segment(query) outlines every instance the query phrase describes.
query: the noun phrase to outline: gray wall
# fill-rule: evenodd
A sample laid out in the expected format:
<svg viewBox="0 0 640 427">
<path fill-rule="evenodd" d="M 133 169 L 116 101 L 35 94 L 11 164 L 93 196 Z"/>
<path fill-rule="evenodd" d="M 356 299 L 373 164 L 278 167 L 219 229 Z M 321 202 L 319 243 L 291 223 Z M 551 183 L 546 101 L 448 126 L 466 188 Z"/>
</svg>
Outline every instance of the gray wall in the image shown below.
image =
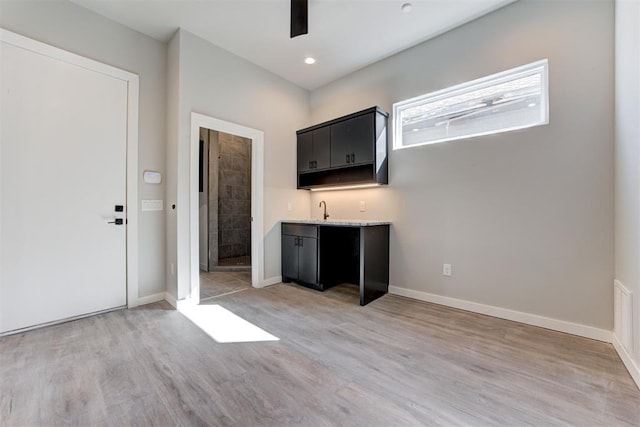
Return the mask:
<svg viewBox="0 0 640 427">
<path fill-rule="evenodd" d="M 640 120 L 640 3 L 628 1 L 616 1 L 616 159 L 616 176 L 615 187 L 616 195 L 615 210 L 616 214 L 615 245 L 616 262 L 615 269 L 615 277 L 626 287 L 633 292 L 635 298 L 634 311 L 633 348 L 631 352 L 637 366 L 640 366 Z"/>
<path fill-rule="evenodd" d="M 177 85 L 177 100 L 170 98 L 168 106 L 172 112 L 168 120 L 170 128 L 178 131 L 169 133 L 167 153 L 167 168 L 170 182 L 167 186 L 167 204 L 176 203 L 177 209 L 167 214 L 167 226 L 170 231 L 167 236 L 167 262 L 177 266 L 177 275 L 168 275 L 168 292 L 180 299 L 188 297 L 190 285 L 189 206 L 190 113 L 195 112 L 264 131 L 264 261 L 264 275 L 266 279 L 276 279 L 280 274 L 280 245 L 279 220 L 286 218 L 306 217 L 309 213 L 309 194 L 295 190 L 296 174 L 296 131 L 309 123 L 309 96 L 308 92 L 243 59 L 209 43 L 183 30 L 179 30 L 170 42 L 169 49 L 170 88 Z M 292 202 L 292 211 L 287 210 L 287 202 Z M 173 116 L 176 105 L 179 113 Z"/>
<path fill-rule="evenodd" d="M 164 172 L 165 162 L 165 137 L 166 45 L 69 2 L 1 1 L 0 6 L 0 27 L 34 39 L 139 75 L 139 188 L 139 199 L 164 199 L 165 186 L 145 184 L 142 178 L 142 171 L 149 170 Z M 164 265 L 165 261 L 165 220 L 162 212 L 139 212 L 139 296 L 143 297 L 165 291 Z"/>
<path fill-rule="evenodd" d="M 219 150 L 220 154 L 218 162 L 219 189 L 218 206 L 218 259 L 246 256 L 250 256 L 251 240 L 251 140 L 234 135 L 219 132 Z"/>
<path fill-rule="evenodd" d="M 319 200 L 326 199 L 331 217 L 392 219 L 390 281 L 396 286 L 610 330 L 612 326 L 612 288 L 614 263 L 613 160 L 613 2 L 604 1 L 576 1 L 554 2 L 522 0 L 341 79 L 310 94 L 313 124 L 376 104 L 390 112 L 392 103 L 548 57 L 550 69 L 550 125 L 525 130 L 394 151 L 389 154 L 390 180 L 388 189 L 312 193 L 311 198 L 312 217 L 320 218 Z M 442 277 L 442 263 L 453 263 L 453 277 Z M 358 212 L 358 200 L 367 201 L 367 212 Z"/>
</svg>

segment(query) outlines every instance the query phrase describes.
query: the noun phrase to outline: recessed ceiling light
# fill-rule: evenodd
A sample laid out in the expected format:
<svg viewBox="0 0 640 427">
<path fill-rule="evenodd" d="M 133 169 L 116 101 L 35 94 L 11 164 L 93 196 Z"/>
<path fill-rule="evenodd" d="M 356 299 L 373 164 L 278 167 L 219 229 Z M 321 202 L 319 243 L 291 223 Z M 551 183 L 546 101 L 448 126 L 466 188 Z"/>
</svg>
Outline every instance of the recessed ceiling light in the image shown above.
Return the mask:
<svg viewBox="0 0 640 427">
<path fill-rule="evenodd" d="M 312 57 L 306 57 L 304 61 L 305 63 L 310 65 L 316 63 L 316 59 Z"/>
<path fill-rule="evenodd" d="M 412 4 L 410 3 L 405 3 L 401 6 L 401 10 L 403 13 L 407 13 L 411 12 L 412 8 Z"/>
</svg>

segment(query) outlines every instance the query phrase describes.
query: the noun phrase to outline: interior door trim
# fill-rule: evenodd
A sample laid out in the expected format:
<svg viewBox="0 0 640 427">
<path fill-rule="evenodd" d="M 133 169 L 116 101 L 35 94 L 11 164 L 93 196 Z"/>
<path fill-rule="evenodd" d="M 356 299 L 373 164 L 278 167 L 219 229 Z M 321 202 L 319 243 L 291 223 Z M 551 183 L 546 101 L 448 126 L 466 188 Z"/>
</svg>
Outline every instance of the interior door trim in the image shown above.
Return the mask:
<svg viewBox="0 0 640 427">
<path fill-rule="evenodd" d="M 131 308 L 138 306 L 138 198 L 138 124 L 139 102 L 139 79 L 138 75 L 117 68 L 26 37 L 10 31 L 0 28 L 0 42 L 4 43 L 58 60 L 112 77 L 127 82 L 127 108 L 126 199 L 127 204 L 126 213 L 127 222 L 126 229 L 126 273 L 127 307 Z"/>
<path fill-rule="evenodd" d="M 200 296 L 199 263 L 198 173 L 199 167 L 199 131 L 201 127 L 247 138 L 252 140 L 251 171 L 251 259 L 252 287 L 262 287 L 267 285 L 264 276 L 264 132 L 259 130 L 194 112 L 191 112 L 191 121 L 189 183 L 189 213 L 187 219 L 189 232 L 182 234 L 178 233 L 178 253 L 184 248 L 190 259 L 186 265 L 187 271 L 182 271 L 182 266 L 178 262 L 178 300 L 185 300 L 190 304 L 198 304 Z M 178 218 L 178 228 L 181 229 L 180 220 Z"/>
</svg>

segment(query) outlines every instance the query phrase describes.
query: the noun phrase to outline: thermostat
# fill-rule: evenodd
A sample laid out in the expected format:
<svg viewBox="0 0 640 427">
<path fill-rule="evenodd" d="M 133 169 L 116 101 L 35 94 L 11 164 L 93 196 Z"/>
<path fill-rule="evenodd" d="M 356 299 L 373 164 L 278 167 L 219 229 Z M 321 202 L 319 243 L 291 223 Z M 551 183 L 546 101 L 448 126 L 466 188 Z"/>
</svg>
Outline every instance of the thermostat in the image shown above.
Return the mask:
<svg viewBox="0 0 640 427">
<path fill-rule="evenodd" d="M 154 184 L 160 184 L 161 182 L 161 173 L 156 171 L 144 171 L 143 178 L 144 176 L 144 181 L 145 183 Z"/>
</svg>

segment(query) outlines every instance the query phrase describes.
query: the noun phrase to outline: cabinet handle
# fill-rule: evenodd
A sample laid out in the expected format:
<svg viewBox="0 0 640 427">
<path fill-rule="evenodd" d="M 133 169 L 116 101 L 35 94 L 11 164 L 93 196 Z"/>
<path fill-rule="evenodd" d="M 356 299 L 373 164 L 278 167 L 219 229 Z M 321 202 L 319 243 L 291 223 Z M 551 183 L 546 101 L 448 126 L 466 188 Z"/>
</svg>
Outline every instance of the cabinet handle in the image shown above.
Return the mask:
<svg viewBox="0 0 640 427">
<path fill-rule="evenodd" d="M 353 152 L 351 155 L 351 163 L 355 163 L 355 155 Z"/>
<path fill-rule="evenodd" d="M 350 162 L 350 155 L 348 154 L 346 154 L 346 161 L 348 165 Z"/>
<path fill-rule="evenodd" d="M 309 161 L 309 169 L 312 169 L 312 163 L 313 162 Z"/>
<path fill-rule="evenodd" d="M 303 239 L 301 236 L 299 239 L 299 243 L 301 243 L 298 245 L 302 247 L 303 245 Z"/>
<path fill-rule="evenodd" d="M 313 161 L 312 164 L 313 162 L 313 168 L 316 169 L 317 167 L 317 161 Z"/>
</svg>

